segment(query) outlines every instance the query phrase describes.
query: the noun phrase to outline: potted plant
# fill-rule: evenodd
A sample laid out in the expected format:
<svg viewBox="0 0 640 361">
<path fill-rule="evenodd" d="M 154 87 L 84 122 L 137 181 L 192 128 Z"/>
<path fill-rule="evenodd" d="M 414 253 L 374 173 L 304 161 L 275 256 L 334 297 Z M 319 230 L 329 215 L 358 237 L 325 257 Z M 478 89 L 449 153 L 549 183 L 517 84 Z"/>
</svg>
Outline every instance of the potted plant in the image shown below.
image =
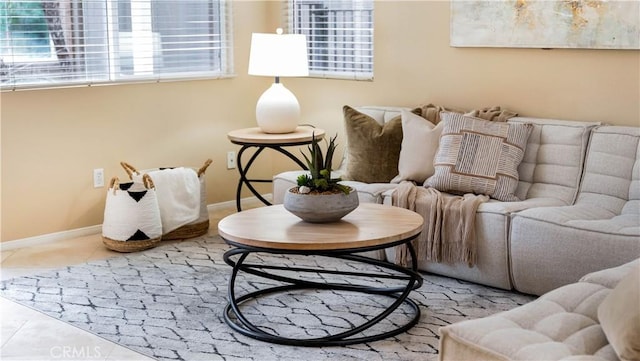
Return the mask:
<svg viewBox="0 0 640 361">
<path fill-rule="evenodd" d="M 308 147 L 308 154 L 302 153 L 310 173 L 301 175 L 297 179 L 297 186 L 291 187 L 286 193 L 284 199 L 284 208 L 307 222 L 319 223 L 337 221 L 355 209 L 359 205 L 357 194 L 351 187 L 339 183 L 340 177 L 332 178 L 332 162 L 334 153 L 337 146 L 335 142 L 337 135 L 330 139 L 324 154 L 317 140 L 314 134 L 312 142 Z"/>
</svg>

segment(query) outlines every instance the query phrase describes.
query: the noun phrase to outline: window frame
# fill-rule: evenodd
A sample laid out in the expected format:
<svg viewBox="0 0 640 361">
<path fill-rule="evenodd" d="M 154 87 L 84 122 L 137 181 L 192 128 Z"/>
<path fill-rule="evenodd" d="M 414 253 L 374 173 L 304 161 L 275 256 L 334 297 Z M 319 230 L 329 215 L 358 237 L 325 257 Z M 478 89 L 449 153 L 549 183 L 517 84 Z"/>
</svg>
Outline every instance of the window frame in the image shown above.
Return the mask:
<svg viewBox="0 0 640 361">
<path fill-rule="evenodd" d="M 307 33 L 310 61 L 309 76 L 319 78 L 355 80 L 362 81 L 373 81 L 374 77 L 374 14 L 374 0 L 351 0 L 352 5 L 361 4 L 361 6 L 353 6 L 347 10 L 355 12 L 359 11 L 364 12 L 369 11 L 370 27 L 362 29 L 357 27 L 345 29 L 352 31 L 356 29 L 367 30 L 369 34 L 359 36 L 362 38 L 370 37 L 370 41 L 366 42 L 369 47 L 363 50 L 369 53 L 368 56 L 363 55 L 343 56 L 347 58 L 355 59 L 369 57 L 371 61 L 367 63 L 370 71 L 345 70 L 341 70 L 331 66 L 327 69 L 318 69 L 313 66 L 313 51 L 315 47 L 314 42 Z M 299 34 L 304 33 L 302 29 L 295 27 L 302 15 L 296 14 L 295 3 L 301 0 L 284 0 L 284 15 L 287 32 Z M 318 4 L 327 3 L 329 4 L 342 2 L 335 0 L 315 0 L 314 3 Z M 349 63 L 360 64 L 355 60 L 341 62 L 345 64 Z M 347 50 L 355 52 L 360 51 L 356 47 L 352 47 Z M 357 24 L 366 24 L 366 22 L 360 19 Z M 320 28 L 309 28 L 309 33 Z M 325 11 L 336 11 L 338 10 L 326 8 Z M 371 9 L 366 9 L 367 6 L 362 4 L 367 4 Z M 344 36 L 358 36 L 352 34 Z M 308 0 L 302 0 L 304 2 L 311 2 Z M 328 63 L 332 61 L 328 60 L 324 61 Z"/>
<path fill-rule="evenodd" d="M 219 22 L 219 32 L 209 32 L 209 36 L 213 38 L 219 38 L 220 48 L 211 52 L 219 60 L 219 69 L 214 69 L 190 71 L 153 71 L 141 75 L 123 76 L 122 71 L 113 69 L 121 58 L 117 44 L 112 40 L 115 33 L 117 37 L 121 33 L 117 27 L 118 11 L 112 12 L 117 5 L 117 0 L 71 0 L 73 5 L 82 5 L 82 11 L 87 10 L 90 6 L 103 3 L 105 7 L 99 11 L 105 12 L 103 22 L 96 25 L 89 25 L 76 13 L 69 15 L 67 19 L 74 24 L 70 32 L 74 38 L 81 37 L 83 42 L 95 28 L 100 27 L 104 38 L 109 40 L 104 46 L 109 49 L 101 55 L 108 64 L 107 76 L 101 79 L 91 78 L 95 75 L 90 71 L 86 71 L 86 67 L 92 67 L 84 59 L 90 53 L 86 49 L 79 53 L 79 61 L 84 61 L 85 75 L 75 69 L 70 70 L 74 76 L 49 82 L 36 82 L 27 77 L 21 77 L 10 78 L 3 67 L 16 66 L 17 70 L 31 66 L 41 69 L 38 74 L 58 74 L 63 72 L 55 69 L 61 67 L 62 59 L 56 55 L 57 49 L 52 38 L 52 29 L 48 30 L 52 58 L 30 60 L 22 58 L 7 60 L 13 56 L 0 56 L 0 76 L 9 78 L 5 81 L 0 81 L 0 92 L 35 89 L 45 89 L 103 85 L 112 85 L 132 83 L 152 83 L 178 81 L 223 79 L 237 76 L 234 72 L 233 51 L 232 0 L 208 0 L 204 3 L 216 8 L 218 16 L 213 18 L 212 22 Z M 88 44 L 69 43 L 68 48 L 84 47 Z M 134 0 L 144 2 L 150 7 L 154 0 Z M 150 28 L 155 19 L 151 17 L 148 23 Z M 95 76 L 103 76 L 104 74 L 96 72 Z M 45 9 L 45 18 L 48 16 Z M 114 61 L 114 57 L 120 58 Z"/>
</svg>

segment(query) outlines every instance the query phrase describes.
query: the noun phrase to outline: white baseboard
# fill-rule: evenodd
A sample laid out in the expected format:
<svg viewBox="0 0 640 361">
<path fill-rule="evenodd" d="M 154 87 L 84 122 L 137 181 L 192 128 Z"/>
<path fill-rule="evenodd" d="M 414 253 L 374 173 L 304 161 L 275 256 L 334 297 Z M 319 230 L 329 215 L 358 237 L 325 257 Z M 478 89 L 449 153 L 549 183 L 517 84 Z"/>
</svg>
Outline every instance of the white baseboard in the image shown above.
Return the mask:
<svg viewBox="0 0 640 361">
<path fill-rule="evenodd" d="M 101 225 L 96 225 L 87 227 L 52 233 L 36 236 L 20 239 L 2 242 L 0 244 L 0 251 L 5 251 L 51 243 L 74 238 L 96 234 L 101 233 L 102 227 Z"/>
<path fill-rule="evenodd" d="M 235 200 L 228 201 L 210 204 L 207 206 L 208 212 L 215 211 L 230 208 L 235 208 L 236 204 Z M 241 206 L 248 206 L 252 204 L 263 204 L 257 197 L 247 197 L 241 199 Z M 270 202 L 274 199 L 271 193 L 267 194 L 263 194 L 261 195 Z"/>
<path fill-rule="evenodd" d="M 92 226 L 41 235 L 8 241 L 0 242 L 0 251 L 6 251 L 35 246 L 45 244 L 57 242 L 70 239 L 102 233 L 102 225 L 95 225 Z M 236 200 L 221 202 L 207 205 L 208 212 L 231 208 L 235 208 Z M 260 201 L 255 197 L 249 197 L 241 199 L 241 205 L 250 205 Z M 263 197 L 268 200 L 272 201 L 272 194 L 264 194 Z"/>
</svg>

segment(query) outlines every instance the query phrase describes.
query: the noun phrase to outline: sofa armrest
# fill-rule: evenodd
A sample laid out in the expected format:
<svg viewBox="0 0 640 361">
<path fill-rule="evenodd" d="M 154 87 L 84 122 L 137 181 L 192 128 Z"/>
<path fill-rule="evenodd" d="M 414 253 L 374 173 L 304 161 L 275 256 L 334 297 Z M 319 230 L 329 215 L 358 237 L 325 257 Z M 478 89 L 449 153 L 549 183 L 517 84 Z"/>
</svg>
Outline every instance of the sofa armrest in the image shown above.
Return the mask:
<svg viewBox="0 0 640 361">
<path fill-rule="evenodd" d="M 617 267 L 607 269 L 586 274 L 580 280 L 580 282 L 586 282 L 598 284 L 604 286 L 608 288 L 614 288 L 617 284 L 625 275 L 629 273 L 632 268 L 640 264 L 640 258 L 635 260 L 621 265 Z"/>
</svg>

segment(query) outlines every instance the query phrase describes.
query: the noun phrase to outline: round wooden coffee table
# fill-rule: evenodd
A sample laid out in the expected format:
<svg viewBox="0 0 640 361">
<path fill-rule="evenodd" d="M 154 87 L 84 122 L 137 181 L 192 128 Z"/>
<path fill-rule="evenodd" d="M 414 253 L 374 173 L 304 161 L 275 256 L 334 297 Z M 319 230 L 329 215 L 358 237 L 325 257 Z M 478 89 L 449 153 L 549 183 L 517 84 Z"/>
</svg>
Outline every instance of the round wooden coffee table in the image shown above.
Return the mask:
<svg viewBox="0 0 640 361">
<path fill-rule="evenodd" d="M 224 261 L 233 268 L 228 287 L 228 302 L 224 314 L 226 323 L 233 329 L 247 336 L 264 341 L 282 344 L 302 346 L 340 346 L 383 339 L 404 332 L 414 326 L 420 319 L 420 310 L 417 304 L 408 297 L 411 291 L 422 286 L 422 278 L 417 271 L 417 259 L 410 241 L 419 235 L 424 221 L 419 214 L 402 208 L 376 204 L 361 204 L 358 208 L 337 222 L 319 224 L 302 221 L 279 205 L 251 209 L 231 215 L 221 220 L 218 225 L 219 235 L 233 248 L 224 254 Z M 284 337 L 253 324 L 242 312 L 242 303 L 257 299 L 264 295 L 302 289 L 316 289 L 346 291 L 387 296 L 394 301 L 377 315 L 372 315 L 367 321 L 348 330 L 327 336 L 301 339 Z M 321 267 L 289 267 L 281 265 L 267 265 L 263 263 L 245 262 L 251 256 L 260 253 L 323 256 L 368 265 L 385 272 L 369 271 L 352 271 L 328 270 Z M 406 243 L 411 254 L 412 266 L 407 268 L 354 253 L 384 249 Z M 286 271 L 290 274 L 329 274 L 340 277 L 352 276 L 383 281 L 393 280 L 403 284 L 390 286 L 367 286 L 344 282 L 322 282 L 285 275 L 277 271 Z M 241 271 L 271 280 L 281 281 L 283 285 L 265 288 L 237 297 L 236 292 L 237 276 Z M 402 304 L 408 305 L 413 315 L 408 322 L 383 331 L 362 333 L 389 316 Z"/>
</svg>

